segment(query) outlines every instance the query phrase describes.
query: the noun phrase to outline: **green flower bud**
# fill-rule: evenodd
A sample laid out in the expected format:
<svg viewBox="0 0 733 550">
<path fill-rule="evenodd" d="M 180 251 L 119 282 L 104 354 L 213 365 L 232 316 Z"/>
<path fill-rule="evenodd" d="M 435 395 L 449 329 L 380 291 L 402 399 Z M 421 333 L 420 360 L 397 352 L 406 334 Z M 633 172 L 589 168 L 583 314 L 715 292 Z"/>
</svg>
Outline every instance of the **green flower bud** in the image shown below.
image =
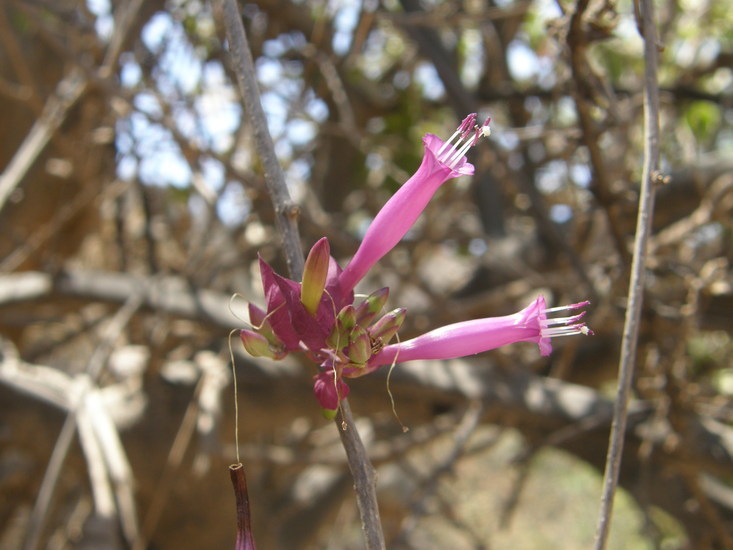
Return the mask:
<svg viewBox="0 0 733 550">
<path fill-rule="evenodd" d="M 356 313 L 353 305 L 349 304 L 344 307 L 337 315 L 337 321 L 340 321 L 343 329 L 349 332 L 357 325 Z"/>
<path fill-rule="evenodd" d="M 328 346 L 332 349 L 339 350 L 349 344 L 349 335 L 351 331 L 356 324 L 354 309 L 353 305 L 347 305 L 341 310 L 337 316 L 333 327 L 327 341 Z"/>
<path fill-rule="evenodd" d="M 387 345 L 399 330 L 406 316 L 407 309 L 403 308 L 398 308 L 386 314 L 369 328 L 369 334 L 373 340 L 381 340 L 383 345 Z"/>
<path fill-rule="evenodd" d="M 306 309 L 310 314 L 315 316 L 325 288 L 329 265 L 330 255 L 330 249 L 328 241 L 325 237 L 317 242 L 311 249 L 305 262 L 301 290 L 301 302 Z"/>
<path fill-rule="evenodd" d="M 251 330 L 242 329 L 239 334 L 245 349 L 252 357 L 266 357 L 275 360 L 281 359 L 287 355 L 287 352 L 281 348 L 280 349 L 273 347 L 265 337 Z"/>
<path fill-rule="evenodd" d="M 351 331 L 349 338 L 349 347 L 347 352 L 350 362 L 358 365 L 362 365 L 366 363 L 372 354 L 370 337 L 367 331 L 362 327 L 358 325 Z"/>
<path fill-rule="evenodd" d="M 361 302 L 355 311 L 357 323 L 363 326 L 367 326 L 375 319 L 386 303 L 389 293 L 389 288 L 385 287 L 376 291 L 371 294 Z"/>
</svg>

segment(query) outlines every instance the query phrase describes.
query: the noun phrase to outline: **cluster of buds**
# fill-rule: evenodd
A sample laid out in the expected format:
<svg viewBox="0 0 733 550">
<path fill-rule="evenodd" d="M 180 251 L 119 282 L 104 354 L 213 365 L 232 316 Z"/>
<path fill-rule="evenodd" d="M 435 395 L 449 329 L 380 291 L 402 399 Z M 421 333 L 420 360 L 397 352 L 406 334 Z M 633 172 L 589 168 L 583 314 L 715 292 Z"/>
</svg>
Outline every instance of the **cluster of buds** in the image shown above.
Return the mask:
<svg viewBox="0 0 733 550">
<path fill-rule="evenodd" d="M 406 309 L 398 308 L 384 315 L 375 321 L 387 301 L 389 289 L 385 287 L 371 294 L 357 306 L 347 305 L 340 311 L 327 341 L 328 350 L 333 361 L 348 368 L 361 369 L 365 367 L 372 356 L 382 350 L 398 332 L 406 316 Z"/>
<path fill-rule="evenodd" d="M 349 389 L 343 379 L 358 377 L 395 362 L 425 359 L 449 359 L 478 353 L 516 342 L 535 342 L 543 355 L 549 355 L 552 349 L 549 339 L 562 336 L 593 333 L 581 322 L 584 312 L 553 318 L 547 315 L 563 311 L 574 311 L 589 304 L 585 302 L 548 309 L 541 295 L 521 311 L 509 316 L 471 320 L 442 327 L 407 341 L 391 343 L 405 319 L 406 309 L 399 308 L 379 317 L 388 297 L 387 287 L 375 292 L 354 306 L 354 289 L 375 263 L 394 247 L 413 225 L 439 187 L 445 182 L 460 175 L 473 175 L 474 169 L 464 155 L 483 137 L 489 135 L 489 120 L 478 126 L 476 114 L 465 118 L 452 136 L 445 142 L 430 133 L 423 138 L 425 152 L 419 169 L 390 199 L 373 220 L 353 258 L 343 271 L 331 256 L 328 240 L 324 237 L 313 246 L 305 262 L 303 280 L 299 283 L 278 275 L 260 258 L 260 269 L 267 307 L 266 312 L 250 303 L 249 310 L 251 328 L 240 332 L 245 350 L 253 356 L 278 360 L 295 351 L 305 353 L 320 370 L 314 377 L 314 394 L 328 416 L 334 414 L 341 400 L 347 396 Z"/>
</svg>

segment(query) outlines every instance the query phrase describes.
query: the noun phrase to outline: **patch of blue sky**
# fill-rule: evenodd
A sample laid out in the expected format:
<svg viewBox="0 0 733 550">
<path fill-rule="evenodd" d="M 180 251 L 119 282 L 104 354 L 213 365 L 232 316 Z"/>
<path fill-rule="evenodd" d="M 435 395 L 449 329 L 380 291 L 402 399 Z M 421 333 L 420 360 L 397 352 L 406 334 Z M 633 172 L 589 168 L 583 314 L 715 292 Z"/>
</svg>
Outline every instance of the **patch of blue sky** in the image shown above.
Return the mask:
<svg viewBox="0 0 733 550">
<path fill-rule="evenodd" d="M 185 94 L 191 94 L 198 90 L 201 82 L 202 66 L 200 59 L 196 56 L 193 48 L 187 44 L 179 44 L 166 52 L 162 57 L 162 63 L 167 66 L 173 81 L 179 91 Z M 173 48 L 180 47 L 180 51 L 174 53 Z"/>
<path fill-rule="evenodd" d="M 488 250 L 488 245 L 484 239 L 480 238 L 474 238 L 469 241 L 468 248 L 469 253 L 474 256 L 479 257 L 484 255 Z"/>
<path fill-rule="evenodd" d="M 329 112 L 327 104 L 322 100 L 310 92 L 306 104 L 306 112 L 315 122 L 324 122 L 328 116 Z"/>
<path fill-rule="evenodd" d="M 721 238 L 723 234 L 723 227 L 717 222 L 711 222 L 695 229 L 689 233 L 685 239 L 685 244 L 692 248 L 697 248 L 711 243 Z"/>
<path fill-rule="evenodd" d="M 118 125 L 115 140 L 116 149 L 119 154 L 125 155 L 133 152 L 134 141 L 127 127 L 130 126 L 125 122 L 120 122 Z"/>
<path fill-rule="evenodd" d="M 234 146 L 236 130 L 239 126 L 242 111 L 240 106 L 235 103 L 220 103 L 217 94 L 205 94 L 195 100 L 195 105 L 198 116 L 193 119 L 199 123 L 197 130 L 209 148 L 220 155 L 227 152 Z"/>
<path fill-rule="evenodd" d="M 565 204 L 555 204 L 550 207 L 549 213 L 550 217 L 555 223 L 562 224 L 569 222 L 573 217 L 573 209 L 569 205 Z"/>
<path fill-rule="evenodd" d="M 173 140 L 168 129 L 159 124 L 153 123 L 142 113 L 136 112 L 131 115 L 126 123 L 120 126 L 116 142 L 118 150 L 121 154 L 118 163 L 118 176 L 123 179 L 129 179 L 138 176 L 143 183 L 151 185 L 173 185 L 179 187 L 187 186 L 191 180 L 191 169 L 184 161 L 179 147 Z"/>
<path fill-rule="evenodd" d="M 163 150 L 176 151 L 180 154 L 177 147 L 174 147 L 174 143 L 166 131 L 159 127 L 152 126 L 147 129 L 145 133 L 139 135 L 135 142 L 133 153 L 136 157 L 142 161 L 146 160 L 157 155 Z M 180 162 L 186 164 L 181 157 Z"/>
<path fill-rule="evenodd" d="M 574 164 L 570 166 L 569 175 L 574 184 L 582 188 L 588 188 L 592 179 L 592 174 L 588 164 Z"/>
<path fill-rule="evenodd" d="M 378 152 L 371 152 L 366 155 L 365 164 L 369 171 L 381 171 L 384 169 L 385 163 L 384 157 Z"/>
<path fill-rule="evenodd" d="M 568 176 L 567 169 L 567 165 L 564 161 L 558 160 L 554 160 L 547 163 L 538 171 L 536 179 L 536 185 L 540 191 L 550 194 L 558 191 L 566 184 Z"/>
<path fill-rule="evenodd" d="M 288 122 L 285 133 L 286 139 L 296 147 L 305 145 L 313 140 L 316 135 L 316 126 L 310 121 L 299 119 L 293 119 Z"/>
<path fill-rule="evenodd" d="M 241 185 L 237 183 L 229 182 L 220 195 L 216 205 L 217 215 L 224 225 L 231 227 L 235 227 L 242 224 L 250 214 L 252 207 L 251 202 L 244 191 Z"/>
<path fill-rule="evenodd" d="M 98 17 L 105 15 L 109 15 L 111 12 L 111 6 L 109 0 L 86 0 L 87 7 L 91 13 Z"/>
<path fill-rule="evenodd" d="M 87 6 L 89 10 L 96 18 L 94 24 L 96 33 L 102 40 L 107 41 L 110 39 L 114 30 L 114 18 L 111 12 L 111 6 L 109 0 L 87 0 Z"/>
<path fill-rule="evenodd" d="M 167 37 L 173 28 L 174 23 L 169 14 L 161 12 L 152 16 L 141 32 L 141 37 L 144 45 L 152 52 L 158 52 L 164 46 L 167 41 Z"/>
<path fill-rule="evenodd" d="M 432 63 L 423 62 L 419 62 L 415 69 L 414 78 L 416 82 L 421 88 L 424 97 L 432 101 L 436 101 L 445 95 L 445 89 Z"/>
<path fill-rule="evenodd" d="M 256 70 L 258 79 L 262 86 L 267 87 L 274 87 L 282 80 L 283 76 L 282 65 L 278 60 L 265 58 L 264 57 L 257 60 L 256 65 Z"/>
<path fill-rule="evenodd" d="M 266 57 L 275 58 L 282 56 L 287 50 L 287 47 L 284 39 L 280 38 L 275 39 L 270 39 L 263 42 L 262 47 L 262 52 Z"/>
<path fill-rule="evenodd" d="M 302 201 L 307 188 L 307 184 L 311 177 L 312 172 L 310 162 L 305 159 L 300 158 L 292 161 L 285 169 L 285 177 L 289 191 L 296 202 Z"/>
<path fill-rule="evenodd" d="M 160 103 L 157 97 L 151 93 L 147 92 L 142 92 L 135 95 L 133 102 L 134 107 L 139 111 L 146 114 L 151 117 L 156 119 L 162 117 L 163 113 Z"/>
<path fill-rule="evenodd" d="M 165 72 L 156 73 L 158 84 L 163 92 L 172 95 L 181 93 L 190 94 L 197 90 L 201 82 L 202 64 L 194 49 L 186 40 L 181 27 L 174 27 L 171 33 L 170 39 L 167 43 L 164 51 L 160 56 L 160 66 L 165 68 Z"/>
<path fill-rule="evenodd" d="M 132 181 L 136 178 L 138 165 L 137 159 L 131 155 L 121 155 L 117 160 L 116 172 L 119 179 L 123 181 Z"/>
<path fill-rule="evenodd" d="M 290 161 L 293 157 L 293 149 L 291 144 L 277 136 L 274 140 L 274 150 L 277 157 L 280 161 L 282 165 Z"/>
<path fill-rule="evenodd" d="M 219 63 L 209 62 L 202 70 L 203 91 L 193 99 L 195 115 L 194 120 L 198 125 L 196 129 L 203 139 L 212 150 L 218 153 L 223 153 L 230 150 L 234 146 L 235 133 L 239 126 L 242 112 L 236 97 L 235 91 L 226 81 L 223 69 Z"/>
<path fill-rule="evenodd" d="M 529 80 L 537 75 L 539 68 L 538 58 L 536 54 L 523 40 L 515 39 L 510 42 L 507 49 L 507 61 L 509 70 L 513 78 L 522 81 Z"/>
<path fill-rule="evenodd" d="M 294 160 L 289 166 L 288 169 L 288 174 L 293 177 L 294 180 L 299 181 L 304 181 L 310 177 L 311 173 L 311 167 L 310 162 L 303 158 Z"/>
<path fill-rule="evenodd" d="M 133 55 L 123 54 L 120 59 L 120 81 L 122 85 L 127 88 L 134 88 L 139 85 L 142 79 L 142 70 Z"/>
<path fill-rule="evenodd" d="M 192 47 L 179 23 L 163 13 L 155 15 L 143 30 L 143 43 L 160 58 L 155 74 L 155 85 L 162 100 L 168 102 L 171 115 L 178 131 L 205 154 L 207 148 L 217 153 L 225 153 L 233 148 L 243 113 L 237 95 L 218 60 L 203 64 L 199 53 Z M 317 127 L 311 121 L 321 122 L 328 117 L 328 106 L 311 92 L 303 98 L 300 76 L 302 64 L 276 59 L 305 39 L 301 36 L 285 35 L 265 43 L 266 53 L 275 59 L 260 58 L 257 64 L 258 77 L 262 85 L 262 102 L 278 155 L 286 167 L 289 183 L 295 196 L 310 176 L 310 165 L 293 159 L 293 147 L 307 146 L 316 136 Z M 153 120 L 162 117 L 161 106 L 156 96 L 147 91 L 136 95 L 134 103 L 138 112 L 132 113 L 125 122 L 118 126 L 118 175 L 127 179 L 137 177 L 146 184 L 184 187 L 190 185 L 192 176 L 191 169 L 169 131 Z M 226 224 L 239 223 L 247 214 L 248 202 L 240 196 L 241 187 L 226 184 L 223 169 L 216 161 L 203 161 L 199 168 L 208 185 L 221 191 L 225 198 L 217 201 L 217 212 Z M 138 87 L 142 81 L 142 72 L 133 56 L 121 62 L 121 77 L 123 85 L 130 88 Z"/>
<path fill-rule="evenodd" d="M 159 124 L 151 122 L 147 116 L 140 112 L 133 112 L 129 118 L 129 125 L 126 129 L 131 137 L 135 154 L 141 155 L 145 155 L 149 146 L 162 141 L 170 139 L 169 131 Z"/>
<path fill-rule="evenodd" d="M 371 80 L 378 80 L 382 77 L 391 57 L 397 56 L 403 53 L 402 47 L 395 40 L 389 41 L 386 34 L 377 28 L 368 34 L 364 50 L 359 60 L 359 66 L 365 76 Z"/>
<path fill-rule="evenodd" d="M 261 96 L 261 100 L 262 106 L 268 121 L 268 126 L 273 137 L 278 137 L 283 133 L 285 126 L 285 122 L 288 112 L 289 106 L 287 101 L 278 94 L 273 92 L 264 92 Z"/>
<path fill-rule="evenodd" d="M 519 144 L 519 137 L 516 132 L 509 129 L 503 129 L 500 131 L 496 131 L 496 125 L 495 123 L 492 132 L 492 138 L 503 148 L 507 150 L 514 150 Z"/>
<path fill-rule="evenodd" d="M 141 181 L 147 185 L 164 186 L 171 185 L 180 188 L 189 187 L 192 176 L 191 168 L 181 160 L 182 156 L 180 151 L 175 143 L 168 141 L 157 146 L 155 152 L 139 159 L 138 175 Z"/>
<path fill-rule="evenodd" d="M 475 88 L 478 84 L 484 62 L 484 46 L 481 34 L 477 29 L 466 29 L 462 34 L 461 39 L 464 52 L 464 60 L 461 69 L 461 78 L 464 84 L 469 88 Z"/>
<path fill-rule="evenodd" d="M 225 178 L 225 170 L 223 165 L 216 159 L 209 157 L 201 157 L 199 163 L 201 174 L 206 182 L 207 185 L 213 189 L 218 190 L 224 186 Z"/>
<path fill-rule="evenodd" d="M 555 64 L 554 60 L 547 56 L 537 56 L 537 81 L 539 86 L 545 89 L 552 89 L 557 83 L 557 77 Z"/>
<path fill-rule="evenodd" d="M 333 21 L 334 31 L 332 42 L 333 50 L 338 54 L 345 54 L 350 47 L 354 29 L 358 21 L 359 9 L 359 3 L 354 0 L 335 0 L 330 3 L 330 9 L 334 15 Z"/>
<path fill-rule="evenodd" d="M 206 145 L 207 141 L 202 134 L 200 121 L 191 110 L 184 106 L 180 105 L 173 105 L 169 107 L 175 124 L 175 129 L 183 136 L 190 141 L 192 145 L 203 149 Z"/>
</svg>

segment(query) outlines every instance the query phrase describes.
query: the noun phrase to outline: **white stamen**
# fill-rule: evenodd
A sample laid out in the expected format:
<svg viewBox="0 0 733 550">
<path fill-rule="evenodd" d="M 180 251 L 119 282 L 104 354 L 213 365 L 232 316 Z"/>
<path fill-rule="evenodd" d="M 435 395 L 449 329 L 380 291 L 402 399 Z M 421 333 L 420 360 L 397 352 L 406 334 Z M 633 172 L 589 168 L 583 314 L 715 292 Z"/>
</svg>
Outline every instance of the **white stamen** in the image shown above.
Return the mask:
<svg viewBox="0 0 733 550">
<path fill-rule="evenodd" d="M 455 137 L 459 135 L 461 133 L 459 128 L 449 139 L 445 141 L 438 151 L 436 155 L 439 159 L 441 155 L 441 154 Z"/>
<path fill-rule="evenodd" d="M 483 126 L 476 125 L 476 114 L 471 114 L 464 119 L 456 131 L 438 150 L 436 154 L 437 159 L 452 169 L 464 158 L 467 152 L 471 147 L 475 146 L 481 137 L 488 137 L 491 132 L 489 127 L 490 117 L 487 118 Z M 458 138 L 454 144 L 451 143 Z"/>
<path fill-rule="evenodd" d="M 587 312 L 583 311 L 575 315 L 553 318 L 548 318 L 541 321 L 541 336 L 545 338 L 552 338 L 579 334 L 590 335 L 594 333 L 583 323 L 578 321 L 584 317 Z M 573 310 L 586 306 L 590 303 L 587 301 L 579 303 L 545 309 L 543 313 L 547 314 L 564 311 Z"/>
</svg>

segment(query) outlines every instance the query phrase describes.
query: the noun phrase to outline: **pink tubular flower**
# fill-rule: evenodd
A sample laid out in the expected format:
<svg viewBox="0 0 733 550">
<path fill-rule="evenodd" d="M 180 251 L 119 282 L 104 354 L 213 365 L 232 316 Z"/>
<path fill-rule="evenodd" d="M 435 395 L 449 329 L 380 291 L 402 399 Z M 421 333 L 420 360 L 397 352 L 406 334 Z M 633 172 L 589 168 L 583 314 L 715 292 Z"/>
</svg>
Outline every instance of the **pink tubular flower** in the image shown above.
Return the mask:
<svg viewBox="0 0 733 550">
<path fill-rule="evenodd" d="M 468 150 L 477 143 L 480 137 L 489 135 L 489 118 L 481 128 L 476 125 L 476 115 L 472 114 L 465 118 L 462 123 L 450 139 L 444 142 L 435 135 L 428 134 L 423 138 L 424 154 L 422 162 L 416 173 L 395 193 L 379 212 L 368 229 L 358 250 L 339 278 L 343 290 L 352 290 L 372 266 L 396 245 L 413 225 L 439 187 L 448 180 L 463 175 L 473 175 L 475 166 L 467 162 L 465 155 Z"/>
<path fill-rule="evenodd" d="M 577 309 L 589 305 L 589 301 L 550 309 L 546 309 L 544 297 L 540 296 L 528 306 L 515 314 L 501 317 L 477 319 L 444 326 L 412 339 L 387 346 L 371 358 L 367 370 L 371 371 L 379 367 L 398 361 L 402 362 L 425 359 L 448 359 L 476 354 L 516 342 L 533 342 L 537 343 L 543 356 L 548 356 L 552 350 L 550 339 L 554 337 L 578 334 L 593 334 L 583 323 L 579 322 L 586 312 L 570 316 L 550 319 L 546 313 Z"/>
<path fill-rule="evenodd" d="M 375 217 L 354 257 L 343 272 L 331 256 L 328 242 L 324 237 L 314 245 L 307 258 L 301 284 L 280 276 L 261 258 L 260 268 L 267 306 L 266 312 L 250 304 L 249 308 L 251 328 L 239 332 L 244 346 L 251 355 L 278 360 L 295 351 L 304 352 L 320 369 L 314 379 L 314 394 L 328 416 L 332 416 L 350 390 L 343 379 L 359 377 L 393 362 L 423 359 L 446 359 L 475 354 L 515 342 L 536 342 L 543 356 L 551 353 L 550 339 L 558 336 L 593 333 L 580 321 L 584 313 L 550 319 L 546 314 L 583 308 L 588 301 L 548 310 L 541 296 L 520 312 L 504 317 L 479 319 L 449 325 L 404 342 L 390 344 L 404 321 L 407 310 L 400 308 L 381 314 L 388 297 L 388 289 L 379 289 L 355 305 L 353 289 L 375 263 L 398 243 L 417 219 L 441 184 L 454 177 L 473 174 L 474 168 L 466 159 L 465 154 L 481 137 L 489 135 L 488 118 L 482 127 L 476 124 L 476 114 L 467 116 L 453 135 L 445 142 L 430 133 L 424 137 L 424 157 L 418 171 L 400 188 Z"/>
</svg>

